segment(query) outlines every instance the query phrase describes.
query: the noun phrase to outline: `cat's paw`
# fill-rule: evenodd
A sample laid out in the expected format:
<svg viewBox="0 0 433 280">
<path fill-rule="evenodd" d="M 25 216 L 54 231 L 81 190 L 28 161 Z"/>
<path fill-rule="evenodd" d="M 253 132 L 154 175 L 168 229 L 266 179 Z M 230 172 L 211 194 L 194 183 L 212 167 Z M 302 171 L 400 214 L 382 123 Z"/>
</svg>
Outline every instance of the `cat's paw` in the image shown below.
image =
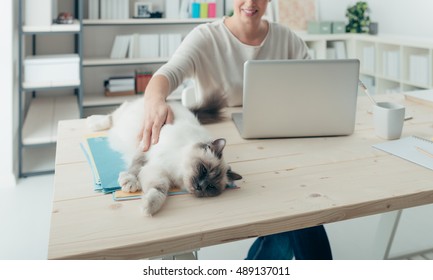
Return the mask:
<svg viewBox="0 0 433 280">
<path fill-rule="evenodd" d="M 142 197 L 142 213 L 148 216 L 152 216 L 153 215 L 160 210 L 167 196 L 167 195 L 160 191 L 154 188 L 150 188 Z"/>
<path fill-rule="evenodd" d="M 137 177 L 134 175 L 130 173 L 126 172 L 122 172 L 119 174 L 118 181 L 118 182 L 124 192 L 135 192 L 139 190 L 141 190 L 141 186 Z"/>
<path fill-rule="evenodd" d="M 86 118 L 87 127 L 91 129 L 92 131 L 96 131 L 105 130 L 111 128 L 112 123 L 111 116 L 109 115 L 92 115 Z"/>
</svg>

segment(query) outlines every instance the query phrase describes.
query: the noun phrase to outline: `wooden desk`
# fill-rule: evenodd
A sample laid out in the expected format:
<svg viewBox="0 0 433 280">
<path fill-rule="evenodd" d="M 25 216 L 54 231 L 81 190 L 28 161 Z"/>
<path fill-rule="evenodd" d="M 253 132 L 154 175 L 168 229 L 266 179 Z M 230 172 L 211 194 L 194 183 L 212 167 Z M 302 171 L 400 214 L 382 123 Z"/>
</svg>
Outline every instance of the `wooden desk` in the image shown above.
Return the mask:
<svg viewBox="0 0 433 280">
<path fill-rule="evenodd" d="M 83 136 L 88 133 L 84 120 L 63 121 L 59 124 L 55 173 L 55 188 L 48 255 L 49 259 L 133 259 L 165 255 L 222 243 L 348 219 L 426 204 L 433 203 L 433 171 L 372 148 L 372 144 L 385 141 L 375 136 L 372 126 L 371 105 L 366 97 L 359 97 L 355 134 L 346 137 L 252 140 L 241 139 L 231 119 L 207 127 L 217 137 L 225 137 L 228 143 L 224 156 L 234 169 L 245 177 L 237 183 L 241 189 L 225 191 L 221 196 L 212 198 L 196 198 L 190 195 L 169 197 L 163 209 L 154 217 L 142 216 L 139 210 L 140 200 L 116 202 L 110 196 L 93 192 L 91 170 L 79 146 Z M 428 138 L 433 137 L 433 108 L 404 100 L 402 94 L 377 98 L 406 103 L 408 114 L 414 118 L 404 124 L 403 137 L 414 134 Z M 227 114 L 240 109 L 229 108 Z"/>
</svg>

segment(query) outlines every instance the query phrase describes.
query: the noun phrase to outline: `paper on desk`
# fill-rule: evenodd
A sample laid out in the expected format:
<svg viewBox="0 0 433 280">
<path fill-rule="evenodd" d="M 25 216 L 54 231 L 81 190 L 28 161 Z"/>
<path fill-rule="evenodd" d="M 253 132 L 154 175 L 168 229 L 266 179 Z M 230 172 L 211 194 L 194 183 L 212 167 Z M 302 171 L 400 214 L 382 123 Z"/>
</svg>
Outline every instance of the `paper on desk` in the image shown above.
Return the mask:
<svg viewBox="0 0 433 280">
<path fill-rule="evenodd" d="M 429 140 L 415 136 L 411 136 L 395 140 L 386 142 L 373 145 L 374 148 L 379 149 L 409 161 L 430 169 L 433 170 L 433 142 Z"/>
</svg>

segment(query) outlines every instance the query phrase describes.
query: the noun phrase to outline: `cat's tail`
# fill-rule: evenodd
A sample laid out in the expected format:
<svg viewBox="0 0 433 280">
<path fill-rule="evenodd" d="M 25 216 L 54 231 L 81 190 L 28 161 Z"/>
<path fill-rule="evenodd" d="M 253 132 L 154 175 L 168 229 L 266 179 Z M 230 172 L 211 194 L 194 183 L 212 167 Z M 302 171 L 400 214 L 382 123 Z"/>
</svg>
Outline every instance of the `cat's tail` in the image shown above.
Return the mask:
<svg viewBox="0 0 433 280">
<path fill-rule="evenodd" d="M 205 98 L 203 100 L 201 103 L 189 108 L 193 114 L 195 114 L 197 118 L 201 124 L 206 124 L 218 122 L 224 120 L 224 115 L 222 109 L 227 107 L 227 101 L 226 97 L 225 97 L 220 94 L 214 93 L 216 94 L 212 94 Z"/>
</svg>

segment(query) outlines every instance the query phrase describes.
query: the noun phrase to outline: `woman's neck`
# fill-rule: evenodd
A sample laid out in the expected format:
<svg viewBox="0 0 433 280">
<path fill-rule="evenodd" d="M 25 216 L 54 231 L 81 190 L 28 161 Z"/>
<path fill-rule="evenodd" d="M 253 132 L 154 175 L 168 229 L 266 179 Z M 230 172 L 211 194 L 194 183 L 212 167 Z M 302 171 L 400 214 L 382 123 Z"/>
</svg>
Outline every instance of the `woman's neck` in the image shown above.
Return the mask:
<svg viewBox="0 0 433 280">
<path fill-rule="evenodd" d="M 266 37 L 269 29 L 269 23 L 265 20 L 261 20 L 257 22 L 252 21 L 250 22 L 241 22 L 234 17 L 229 17 L 224 20 L 224 23 L 233 35 L 240 41 L 245 44 L 253 46 L 257 46 L 261 45 L 263 41 Z"/>
</svg>

